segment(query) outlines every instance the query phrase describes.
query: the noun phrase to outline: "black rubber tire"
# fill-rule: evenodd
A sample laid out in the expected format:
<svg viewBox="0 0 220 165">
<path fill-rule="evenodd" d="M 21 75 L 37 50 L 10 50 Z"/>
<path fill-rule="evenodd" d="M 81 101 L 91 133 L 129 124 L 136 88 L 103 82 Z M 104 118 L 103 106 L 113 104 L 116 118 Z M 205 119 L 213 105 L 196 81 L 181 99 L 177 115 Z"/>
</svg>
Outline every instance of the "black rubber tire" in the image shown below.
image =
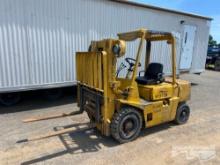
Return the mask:
<svg viewBox="0 0 220 165">
<path fill-rule="evenodd" d="M 52 101 L 57 100 L 63 96 L 63 90 L 59 88 L 54 88 L 56 89 L 49 89 L 44 91 L 44 96 L 47 100 Z"/>
<path fill-rule="evenodd" d="M 5 94 L 1 94 L 0 97 L 0 103 L 5 106 L 11 106 L 16 104 L 21 100 L 21 96 L 20 93 L 3 93 Z"/>
<path fill-rule="evenodd" d="M 181 103 L 181 105 L 180 103 L 177 109 L 175 118 L 174 122 L 179 125 L 181 124 L 185 124 L 188 120 L 190 116 L 190 110 L 189 106 L 185 103 Z"/>
<path fill-rule="evenodd" d="M 142 116 L 139 111 L 132 107 L 124 107 L 119 111 L 114 114 L 110 127 L 111 131 L 111 134 L 114 139 L 120 143 L 124 143 L 129 142 L 137 138 L 141 130 L 143 121 Z M 132 129 L 131 131 L 129 130 L 128 135 L 126 135 L 126 131 L 123 129 Z M 132 123 L 132 128 L 123 128 L 130 124 L 130 127 Z M 126 122 L 130 122 L 131 123 L 126 123 Z M 128 125 L 125 125 L 126 124 Z"/>
</svg>

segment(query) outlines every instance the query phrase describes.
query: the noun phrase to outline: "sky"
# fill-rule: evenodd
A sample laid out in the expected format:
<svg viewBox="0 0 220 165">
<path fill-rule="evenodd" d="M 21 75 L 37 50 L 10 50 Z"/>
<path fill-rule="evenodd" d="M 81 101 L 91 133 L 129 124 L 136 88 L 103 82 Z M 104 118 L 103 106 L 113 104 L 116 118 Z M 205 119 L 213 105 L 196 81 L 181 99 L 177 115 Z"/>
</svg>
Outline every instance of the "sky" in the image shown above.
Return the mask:
<svg viewBox="0 0 220 165">
<path fill-rule="evenodd" d="M 132 0 L 138 2 L 161 7 L 178 10 L 181 11 L 193 13 L 210 17 L 214 19 L 211 23 L 211 26 L 210 33 L 217 42 L 220 43 L 220 1 L 218 0 L 208 0 L 210 1 L 202 0 Z"/>
</svg>

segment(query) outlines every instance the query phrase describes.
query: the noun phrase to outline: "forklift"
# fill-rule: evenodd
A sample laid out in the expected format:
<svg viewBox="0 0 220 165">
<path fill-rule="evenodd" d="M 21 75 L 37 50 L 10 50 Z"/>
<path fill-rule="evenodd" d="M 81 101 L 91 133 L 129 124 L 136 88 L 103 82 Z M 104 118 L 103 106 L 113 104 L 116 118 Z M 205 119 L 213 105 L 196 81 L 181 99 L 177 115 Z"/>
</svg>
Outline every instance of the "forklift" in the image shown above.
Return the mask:
<svg viewBox="0 0 220 165">
<path fill-rule="evenodd" d="M 147 128 L 164 123 L 173 121 L 177 124 L 183 124 L 188 121 L 190 114 L 190 109 L 186 102 L 190 97 L 191 89 L 190 82 L 183 80 L 177 79 L 176 74 L 176 68 L 175 37 L 169 32 L 154 31 L 145 29 L 140 29 L 135 31 L 118 34 L 118 39 L 106 39 L 98 41 L 92 41 L 90 46 L 88 52 L 76 52 L 77 91 L 77 96 L 79 111 L 67 114 L 63 114 L 40 118 L 32 118 L 23 121 L 30 122 L 60 117 L 64 117 L 79 114 L 86 112 L 90 120 L 88 124 L 88 128 L 95 128 L 100 131 L 102 135 L 111 136 L 120 143 L 124 143 L 129 142 L 137 138 L 143 128 Z M 151 48 L 152 43 L 159 41 L 166 42 L 170 47 L 171 51 L 170 58 L 172 65 L 172 76 L 165 78 L 163 71 L 163 64 L 154 62 L 150 64 Z M 117 61 L 125 56 L 126 52 L 126 42 L 138 41 L 139 43 L 135 59 L 128 57 L 124 59 L 128 65 L 127 72 L 123 77 L 119 76 L 121 71 L 127 66 L 122 62 L 117 69 Z M 28 140 L 34 140 L 53 136 L 74 131 L 70 128 L 30 139 Z M 144 58 L 144 70 L 137 73 L 141 65 L 140 60 L 145 47 Z"/>
</svg>

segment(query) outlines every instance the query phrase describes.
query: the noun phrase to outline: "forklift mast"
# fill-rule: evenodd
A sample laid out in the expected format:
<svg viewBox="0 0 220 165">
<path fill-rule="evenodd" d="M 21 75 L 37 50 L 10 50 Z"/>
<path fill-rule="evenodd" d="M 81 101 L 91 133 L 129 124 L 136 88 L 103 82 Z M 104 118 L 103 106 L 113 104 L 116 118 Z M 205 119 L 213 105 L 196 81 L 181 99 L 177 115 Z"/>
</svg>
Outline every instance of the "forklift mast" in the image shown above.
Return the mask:
<svg viewBox="0 0 220 165">
<path fill-rule="evenodd" d="M 114 104 L 114 100 L 117 94 L 117 90 L 120 85 L 116 79 L 116 66 L 117 58 L 123 56 L 125 53 L 125 42 L 121 40 L 107 39 L 99 41 L 92 41 L 88 52 L 76 52 L 76 62 L 78 86 L 78 104 L 81 111 L 86 111 L 91 121 L 97 122 L 97 127 L 105 134 L 109 134 L 109 130 L 105 129 L 109 127 L 104 125 L 110 125 L 110 120 L 114 112 L 115 111 L 108 111 L 108 109 L 115 109 Z"/>
</svg>

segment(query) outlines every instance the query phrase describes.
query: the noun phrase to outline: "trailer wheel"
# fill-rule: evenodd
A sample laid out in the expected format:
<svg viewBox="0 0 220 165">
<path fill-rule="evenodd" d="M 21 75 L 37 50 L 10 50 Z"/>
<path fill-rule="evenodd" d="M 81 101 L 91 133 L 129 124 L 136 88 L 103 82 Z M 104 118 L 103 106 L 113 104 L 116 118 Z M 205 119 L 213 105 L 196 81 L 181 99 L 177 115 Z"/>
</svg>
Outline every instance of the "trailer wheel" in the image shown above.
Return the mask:
<svg viewBox="0 0 220 165">
<path fill-rule="evenodd" d="M 5 94 L 0 94 L 0 103 L 6 106 L 11 106 L 16 104 L 21 100 L 21 96 L 20 93 L 3 93 Z"/>
<path fill-rule="evenodd" d="M 55 88 L 57 89 L 49 89 L 44 91 L 44 95 L 47 100 L 52 101 L 56 100 L 62 97 L 63 93 L 63 90 L 59 88 Z"/>
<path fill-rule="evenodd" d="M 181 103 L 178 107 L 176 112 L 176 116 L 174 121 L 175 123 L 181 125 L 179 124 L 184 124 L 188 121 L 190 114 L 190 110 L 189 106 L 185 103 Z"/>
<path fill-rule="evenodd" d="M 220 71 L 220 59 L 217 59 L 214 64 L 214 68 L 216 71 Z"/>
<path fill-rule="evenodd" d="M 120 110 L 120 111 L 115 113 L 114 115 L 110 126 L 111 132 L 112 137 L 120 143 L 125 143 L 133 140 L 137 138 L 141 130 L 142 126 L 142 117 L 140 113 L 135 109 L 131 107 L 125 107 Z"/>
</svg>

